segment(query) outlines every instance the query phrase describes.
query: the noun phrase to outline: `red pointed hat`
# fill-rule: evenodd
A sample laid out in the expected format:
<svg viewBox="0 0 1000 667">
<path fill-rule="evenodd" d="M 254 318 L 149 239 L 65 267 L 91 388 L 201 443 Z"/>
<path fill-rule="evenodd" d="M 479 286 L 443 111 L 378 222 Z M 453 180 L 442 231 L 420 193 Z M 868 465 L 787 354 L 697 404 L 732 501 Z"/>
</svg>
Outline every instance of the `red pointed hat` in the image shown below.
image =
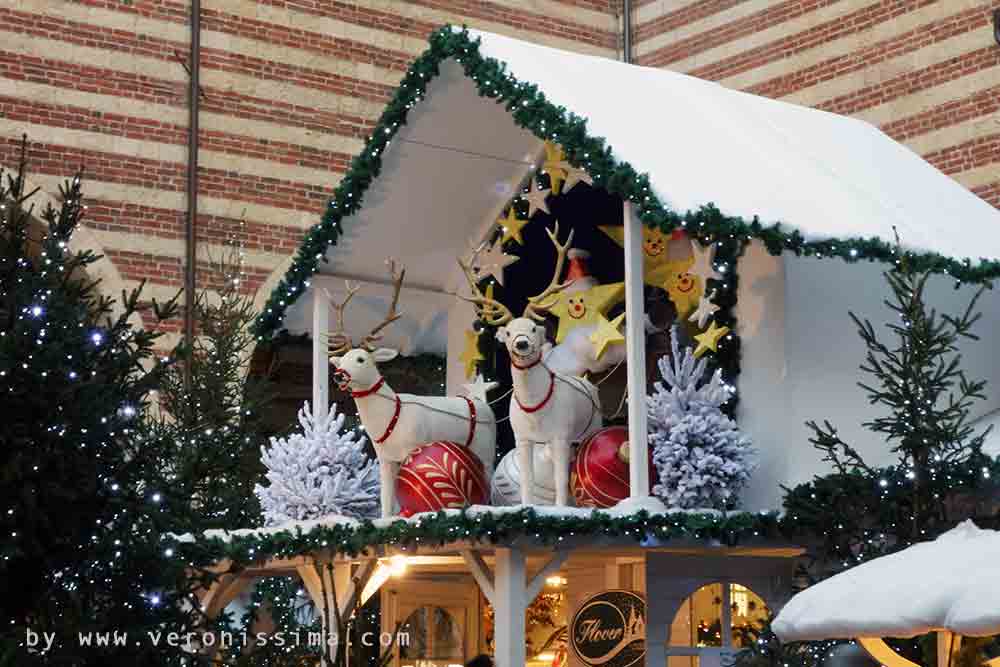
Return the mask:
<svg viewBox="0 0 1000 667">
<path fill-rule="evenodd" d="M 598 285 L 597 281 L 590 273 L 587 261 L 590 257 L 590 252 L 576 248 L 572 248 L 567 252 L 568 264 L 566 272 L 565 281 L 573 281 L 566 289 L 564 293 L 575 293 L 588 290 L 593 287 Z"/>
</svg>

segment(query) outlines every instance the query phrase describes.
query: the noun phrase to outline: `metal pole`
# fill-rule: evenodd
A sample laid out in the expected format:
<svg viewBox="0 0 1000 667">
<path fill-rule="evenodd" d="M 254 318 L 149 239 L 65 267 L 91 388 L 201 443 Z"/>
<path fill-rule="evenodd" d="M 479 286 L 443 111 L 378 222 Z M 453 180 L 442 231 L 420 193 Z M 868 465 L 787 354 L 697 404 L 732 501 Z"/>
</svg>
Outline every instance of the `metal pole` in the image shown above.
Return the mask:
<svg viewBox="0 0 1000 667">
<path fill-rule="evenodd" d="M 632 7 L 631 0 L 623 0 L 623 61 L 627 63 L 632 63 Z"/>
<path fill-rule="evenodd" d="M 329 363 L 326 338 L 329 328 L 329 303 L 321 287 L 314 282 L 312 286 L 313 296 L 312 346 L 312 413 L 317 422 L 327 417 L 329 404 Z"/>
<path fill-rule="evenodd" d="M 191 344 L 194 339 L 194 314 L 196 279 L 196 230 L 198 183 L 199 124 L 200 104 L 200 0 L 191 0 L 190 28 L 189 79 L 189 113 L 188 146 L 189 150 L 186 187 L 187 205 L 187 216 L 185 232 L 186 252 L 186 261 L 184 281 L 185 299 L 184 334 L 186 343 Z M 185 378 L 190 381 L 189 371 L 185 370 Z"/>
</svg>

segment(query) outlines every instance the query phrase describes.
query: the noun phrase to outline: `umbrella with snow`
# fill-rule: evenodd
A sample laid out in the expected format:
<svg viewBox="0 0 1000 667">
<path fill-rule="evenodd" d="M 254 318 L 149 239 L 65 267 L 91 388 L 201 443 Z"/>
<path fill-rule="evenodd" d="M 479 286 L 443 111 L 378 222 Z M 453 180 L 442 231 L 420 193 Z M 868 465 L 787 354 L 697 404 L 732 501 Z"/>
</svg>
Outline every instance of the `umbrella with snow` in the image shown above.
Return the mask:
<svg viewBox="0 0 1000 667">
<path fill-rule="evenodd" d="M 917 667 L 913 663 L 894 652 L 881 637 L 911 637 L 936 631 L 938 635 L 938 665 L 947 665 L 962 636 L 987 636 L 1000 634 L 1000 531 L 980 529 L 969 520 L 930 542 L 921 543 L 855 567 L 821 582 L 796 595 L 785 605 L 772 624 L 772 629 L 783 642 L 829 639 L 856 638 L 880 663 L 889 667 Z M 988 667 L 1000 667 L 1000 657 L 987 662 Z"/>
</svg>

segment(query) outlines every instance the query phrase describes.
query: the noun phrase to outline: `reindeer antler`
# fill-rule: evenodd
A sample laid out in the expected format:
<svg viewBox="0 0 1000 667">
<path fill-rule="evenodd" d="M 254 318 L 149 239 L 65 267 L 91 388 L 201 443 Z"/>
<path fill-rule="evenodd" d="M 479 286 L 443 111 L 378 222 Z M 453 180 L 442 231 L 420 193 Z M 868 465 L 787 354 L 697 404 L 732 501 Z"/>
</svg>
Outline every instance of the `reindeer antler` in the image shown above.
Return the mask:
<svg viewBox="0 0 1000 667">
<path fill-rule="evenodd" d="M 392 280 L 393 290 L 393 296 L 386 316 L 383 321 L 370 331 L 363 339 L 361 346 L 369 350 L 374 349 L 374 344 L 383 338 L 380 333 L 384 328 L 401 317 L 403 313 L 397 312 L 397 308 L 402 284 L 405 274 L 405 266 L 397 271 L 396 261 L 392 258 L 387 258 L 386 263 Z"/>
<path fill-rule="evenodd" d="M 360 286 L 352 286 L 350 282 L 345 280 L 347 295 L 343 301 L 339 304 L 324 287 L 323 291 L 337 316 L 337 329 L 326 336 L 328 350 L 331 355 L 341 355 L 354 347 L 351 337 L 347 334 L 344 319 L 344 309 L 356 293 L 360 290 Z"/>
<path fill-rule="evenodd" d="M 572 245 L 575 230 L 571 230 L 566 242 L 561 245 L 558 240 L 559 228 L 557 220 L 552 231 L 545 229 L 557 251 L 557 257 L 552 280 L 542 293 L 528 299 L 528 304 L 524 311 L 524 316 L 539 320 L 543 319 L 541 312 L 545 311 L 555 305 L 557 299 L 553 298 L 549 302 L 545 302 L 546 299 L 556 296 L 572 282 L 559 283 L 559 279 L 562 273 L 567 252 Z"/>
<path fill-rule="evenodd" d="M 501 326 L 513 319 L 513 314 L 504 304 L 493 298 L 484 295 L 478 286 L 478 282 L 471 266 L 480 251 L 474 251 L 468 262 L 464 262 L 460 257 L 456 258 L 471 289 L 472 297 L 466 297 L 456 292 L 454 295 L 463 300 L 475 305 L 477 317 L 485 323 L 492 326 Z"/>
</svg>

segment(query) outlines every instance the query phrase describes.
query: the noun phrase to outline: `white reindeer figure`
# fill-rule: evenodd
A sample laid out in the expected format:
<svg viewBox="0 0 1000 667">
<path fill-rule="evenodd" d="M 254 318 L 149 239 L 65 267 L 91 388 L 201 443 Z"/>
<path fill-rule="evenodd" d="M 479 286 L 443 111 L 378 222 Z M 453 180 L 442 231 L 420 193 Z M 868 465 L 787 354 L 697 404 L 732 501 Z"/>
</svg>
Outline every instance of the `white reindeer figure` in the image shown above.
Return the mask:
<svg viewBox="0 0 1000 667">
<path fill-rule="evenodd" d="M 400 464 L 419 446 L 436 441 L 445 441 L 463 444 L 471 450 L 484 465 L 488 480 L 492 473 L 496 443 L 496 423 L 494 414 L 486 402 L 473 398 L 420 396 L 408 394 L 397 394 L 385 381 L 375 364 L 396 358 L 398 351 L 386 348 L 376 348 L 375 343 L 382 338 L 379 331 L 402 316 L 396 310 L 405 270 L 397 273 L 394 260 L 387 262 L 393 280 L 394 292 L 387 317 L 355 347 L 344 326 L 344 308 L 359 288 L 347 285 L 348 293 L 344 301 L 338 305 L 331 297 L 331 303 L 337 314 L 338 330 L 327 338 L 331 363 L 335 368 L 334 376 L 341 390 L 349 391 L 355 400 L 361 422 L 372 441 L 379 462 L 381 491 L 381 512 L 383 519 L 391 516 L 394 509 L 397 478 Z"/>
<path fill-rule="evenodd" d="M 559 283 L 567 250 L 572 244 L 572 230 L 565 244 L 558 243 L 558 222 L 553 231 L 546 230 L 557 251 L 557 260 L 553 279 L 544 292 L 530 299 L 522 317 L 514 318 L 509 309 L 497 300 L 485 296 L 479 288 L 470 264 L 459 261 L 473 292 L 472 298 L 460 297 L 475 304 L 481 320 L 491 325 L 501 325 L 495 337 L 506 346 L 510 356 L 513 390 L 509 413 L 519 463 L 522 504 L 533 504 L 533 448 L 536 443 L 545 446 L 553 462 L 557 505 L 569 505 L 569 473 L 572 445 L 583 440 L 601 427 L 603 422 L 597 388 L 583 378 L 556 373 L 547 366 L 542 357 L 548 348 L 544 326 L 535 321 L 543 319 L 542 313 L 555 302 L 545 302 L 568 285 Z"/>
</svg>

